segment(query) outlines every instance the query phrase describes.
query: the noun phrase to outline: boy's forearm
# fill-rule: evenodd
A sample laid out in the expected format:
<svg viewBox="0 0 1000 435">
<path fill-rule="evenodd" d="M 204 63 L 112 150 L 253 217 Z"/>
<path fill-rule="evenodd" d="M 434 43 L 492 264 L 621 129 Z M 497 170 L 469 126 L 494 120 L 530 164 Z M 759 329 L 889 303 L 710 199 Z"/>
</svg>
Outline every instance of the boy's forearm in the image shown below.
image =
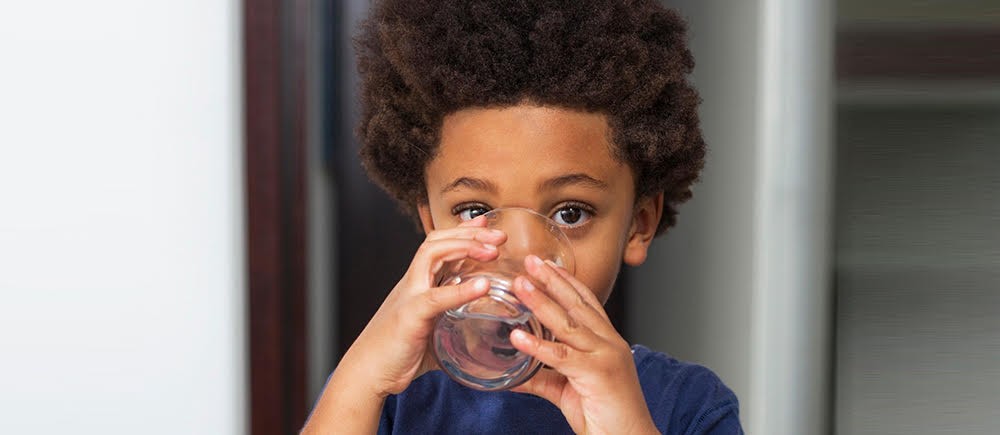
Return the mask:
<svg viewBox="0 0 1000 435">
<path fill-rule="evenodd" d="M 385 397 L 374 392 L 364 382 L 364 376 L 355 376 L 339 368 L 332 375 L 303 430 L 302 434 L 330 434 L 334 433 L 365 434 L 374 434 L 378 430 L 379 420 Z"/>
</svg>

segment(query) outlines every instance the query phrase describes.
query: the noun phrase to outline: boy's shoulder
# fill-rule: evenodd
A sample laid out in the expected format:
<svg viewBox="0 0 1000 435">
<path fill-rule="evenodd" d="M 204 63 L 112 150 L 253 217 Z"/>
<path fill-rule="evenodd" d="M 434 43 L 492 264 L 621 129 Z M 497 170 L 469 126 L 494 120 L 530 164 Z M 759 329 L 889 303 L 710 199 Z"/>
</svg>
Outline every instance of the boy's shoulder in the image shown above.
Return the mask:
<svg viewBox="0 0 1000 435">
<path fill-rule="evenodd" d="M 640 381 L 644 383 L 648 382 L 651 387 L 661 386 L 665 388 L 712 388 L 714 392 L 724 395 L 735 395 L 724 385 L 719 377 L 710 369 L 696 363 L 680 360 L 664 353 L 652 350 L 645 346 L 636 344 L 631 346 L 633 356 Z"/>
<path fill-rule="evenodd" d="M 689 428 L 684 433 L 741 433 L 738 415 L 739 404 L 736 396 L 713 371 L 702 365 L 679 360 L 666 354 L 654 351 L 642 345 L 632 345 L 632 351 L 640 383 L 648 407 L 656 425 L 661 429 L 679 426 Z"/>
</svg>

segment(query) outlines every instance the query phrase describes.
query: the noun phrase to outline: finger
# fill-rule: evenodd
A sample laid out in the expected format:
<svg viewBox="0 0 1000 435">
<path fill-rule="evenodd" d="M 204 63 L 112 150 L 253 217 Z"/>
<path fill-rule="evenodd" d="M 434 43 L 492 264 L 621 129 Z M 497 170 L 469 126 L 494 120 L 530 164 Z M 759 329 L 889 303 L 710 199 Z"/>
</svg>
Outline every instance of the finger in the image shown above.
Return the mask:
<svg viewBox="0 0 1000 435">
<path fill-rule="evenodd" d="M 553 269 L 576 290 L 579 295 L 603 317 L 610 322 L 610 320 L 606 312 L 603 307 L 603 303 L 597 299 L 596 295 L 584 284 L 562 267 L 557 265 L 550 260 L 546 260 L 545 263 L 547 264 Z"/>
<path fill-rule="evenodd" d="M 586 352 L 596 349 L 600 344 L 600 338 L 589 328 L 584 325 L 577 319 L 572 316 L 561 306 L 544 292 L 538 290 L 530 280 L 522 276 L 516 278 L 514 284 L 515 295 L 534 315 L 539 321 L 550 330 L 557 340 L 576 349 Z"/>
<path fill-rule="evenodd" d="M 473 221 L 468 221 L 456 227 L 440 230 L 436 230 L 429 233 L 425 240 L 430 241 L 440 240 L 450 238 L 479 240 L 485 243 L 500 244 L 506 241 L 506 235 L 503 231 L 496 229 L 490 229 L 479 226 L 464 226 L 468 223 Z"/>
<path fill-rule="evenodd" d="M 525 267 L 529 274 L 544 285 L 545 293 L 558 303 L 571 317 L 578 320 L 589 328 L 604 333 L 610 325 L 609 320 L 601 315 L 570 283 L 557 273 L 555 269 L 541 261 L 537 256 L 530 255 L 525 258 Z"/>
<path fill-rule="evenodd" d="M 417 278 L 429 286 L 435 286 L 434 277 L 442 268 L 446 262 L 469 258 L 479 261 L 489 261 L 495 259 L 498 254 L 497 246 L 473 240 L 459 239 L 442 239 L 423 243 L 418 250 L 414 258 L 412 265 L 417 273 L 428 275 Z"/>
<path fill-rule="evenodd" d="M 518 350 L 535 358 L 566 376 L 574 376 L 578 372 L 577 368 L 586 363 L 585 355 L 567 343 L 544 340 L 523 330 L 517 329 L 512 331 L 509 337 L 511 344 Z"/>
<path fill-rule="evenodd" d="M 462 305 L 485 295 L 489 288 L 489 283 L 484 277 L 473 280 L 456 285 L 432 288 L 422 294 L 422 302 L 416 310 L 420 319 L 425 320 L 432 320 L 447 310 L 456 308 Z"/>
<path fill-rule="evenodd" d="M 530 379 L 524 383 L 513 388 L 512 391 L 522 393 L 531 394 L 545 399 L 554 404 L 558 405 L 561 400 L 563 391 L 568 381 L 566 377 L 556 371 L 549 369 L 541 369 Z"/>
</svg>

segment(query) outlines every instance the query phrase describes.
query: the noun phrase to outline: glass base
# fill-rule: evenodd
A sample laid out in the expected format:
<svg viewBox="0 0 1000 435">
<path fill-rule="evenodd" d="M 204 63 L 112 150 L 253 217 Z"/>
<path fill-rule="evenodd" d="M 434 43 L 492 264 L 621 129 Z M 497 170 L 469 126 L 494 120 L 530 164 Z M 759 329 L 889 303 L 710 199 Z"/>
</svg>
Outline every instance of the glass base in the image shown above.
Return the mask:
<svg viewBox="0 0 1000 435">
<path fill-rule="evenodd" d="M 549 339 L 547 332 L 532 314 L 509 292 L 510 280 L 495 276 L 483 276 L 490 280 L 491 288 L 487 295 L 455 310 L 449 310 L 438 320 L 433 337 L 433 348 L 439 364 L 443 371 L 456 381 L 470 388 L 486 391 L 495 391 L 513 388 L 531 378 L 541 367 L 541 363 L 529 355 L 520 352 L 509 342 L 509 334 L 517 328 L 544 339 Z M 466 279 L 474 279 L 479 276 L 473 276 Z"/>
</svg>

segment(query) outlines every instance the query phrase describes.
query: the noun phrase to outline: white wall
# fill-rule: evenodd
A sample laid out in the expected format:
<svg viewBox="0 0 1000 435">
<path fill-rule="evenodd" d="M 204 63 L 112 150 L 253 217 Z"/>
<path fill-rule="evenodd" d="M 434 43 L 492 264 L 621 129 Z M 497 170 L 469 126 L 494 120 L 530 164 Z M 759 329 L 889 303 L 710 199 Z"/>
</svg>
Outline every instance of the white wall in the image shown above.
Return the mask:
<svg viewBox="0 0 1000 435">
<path fill-rule="evenodd" d="M 0 13 L 0 285 L 0 433 L 178 433 L 235 434 L 246 428 L 240 57 L 238 3 L 179 0 L 150 2 L 57 0 L 50 2 L 4 2 Z"/>
<path fill-rule="evenodd" d="M 708 147 L 707 163 L 700 182 L 694 186 L 694 198 L 680 208 L 677 226 L 654 241 L 647 264 L 633 270 L 627 310 L 630 330 L 637 341 L 680 358 L 705 364 L 717 372 L 739 397 L 745 424 L 750 390 L 749 370 L 751 311 L 751 282 L 753 275 L 753 220 L 756 168 L 754 161 L 759 147 L 755 139 L 760 128 L 755 119 L 759 104 L 757 81 L 759 65 L 759 23 L 754 19 L 760 7 L 760 0 L 733 2 L 723 0 L 664 1 L 668 6 L 677 8 L 688 21 L 690 42 L 696 64 L 693 80 L 703 100 L 700 110 L 703 131 Z"/>
<path fill-rule="evenodd" d="M 628 309 L 629 328 L 636 340 L 683 359 L 695 361 L 714 369 L 741 399 L 741 417 L 748 434 L 816 434 L 828 432 L 830 317 L 830 141 L 832 66 L 832 1 L 803 2 L 795 0 L 676 0 L 663 3 L 677 7 L 689 20 L 692 51 L 697 63 L 693 79 L 704 100 L 700 113 L 709 152 L 701 183 L 694 187 L 694 199 L 680 209 L 678 226 L 656 242 L 646 265 L 634 271 Z"/>
</svg>

